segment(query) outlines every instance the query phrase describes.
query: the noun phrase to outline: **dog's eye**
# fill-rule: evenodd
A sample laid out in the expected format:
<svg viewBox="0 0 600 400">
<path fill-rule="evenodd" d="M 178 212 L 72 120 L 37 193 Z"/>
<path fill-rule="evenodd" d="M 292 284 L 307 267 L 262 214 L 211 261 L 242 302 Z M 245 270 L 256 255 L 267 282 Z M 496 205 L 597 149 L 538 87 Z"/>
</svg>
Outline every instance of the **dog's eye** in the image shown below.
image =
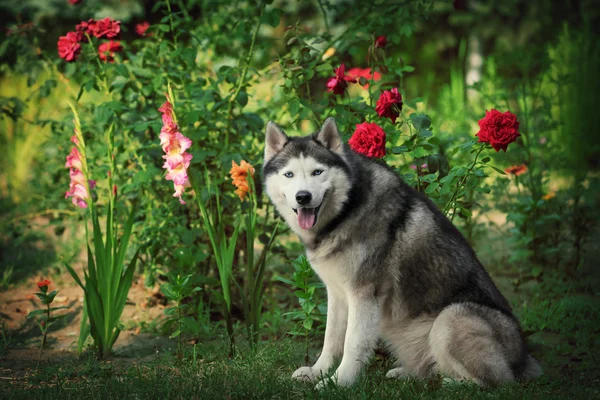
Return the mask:
<svg viewBox="0 0 600 400">
<path fill-rule="evenodd" d="M 287 172 L 283 174 L 285 175 L 284 176 L 288 178 L 291 178 L 295 175 L 291 172 Z"/>
<path fill-rule="evenodd" d="M 318 169 L 316 170 L 314 170 L 312 174 L 313 176 L 317 176 L 322 174 L 325 171 Z"/>
</svg>

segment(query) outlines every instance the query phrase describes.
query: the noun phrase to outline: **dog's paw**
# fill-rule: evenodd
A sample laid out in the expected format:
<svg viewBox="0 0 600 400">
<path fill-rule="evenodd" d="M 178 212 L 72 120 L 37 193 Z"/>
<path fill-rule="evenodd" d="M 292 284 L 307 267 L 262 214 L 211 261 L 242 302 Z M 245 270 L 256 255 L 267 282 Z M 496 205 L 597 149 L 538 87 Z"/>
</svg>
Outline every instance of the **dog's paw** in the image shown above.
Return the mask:
<svg viewBox="0 0 600 400">
<path fill-rule="evenodd" d="M 292 375 L 292 378 L 295 379 L 303 381 L 315 381 L 317 378 L 312 368 L 307 366 L 306 366 L 298 368 Z"/>
<path fill-rule="evenodd" d="M 409 375 L 402 366 L 391 370 L 387 372 L 386 377 L 387 378 L 401 379 L 405 379 L 409 377 Z"/>
<path fill-rule="evenodd" d="M 336 385 L 337 383 L 334 376 L 329 378 L 325 378 L 319 381 L 315 387 L 316 390 L 322 390 L 326 387 L 331 385 L 332 386 Z"/>
</svg>

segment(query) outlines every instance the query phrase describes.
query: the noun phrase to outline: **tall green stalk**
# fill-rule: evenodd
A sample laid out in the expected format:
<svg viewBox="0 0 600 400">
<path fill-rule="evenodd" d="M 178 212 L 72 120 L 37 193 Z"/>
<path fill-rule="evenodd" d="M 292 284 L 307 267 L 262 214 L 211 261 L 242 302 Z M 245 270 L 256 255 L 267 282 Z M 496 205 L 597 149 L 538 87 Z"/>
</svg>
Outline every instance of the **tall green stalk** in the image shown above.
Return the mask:
<svg viewBox="0 0 600 400">
<path fill-rule="evenodd" d="M 231 286 L 233 262 L 236 249 L 236 245 L 241 225 L 237 225 L 233 233 L 229 239 L 227 237 L 223 220 L 219 191 L 217 187 L 213 187 L 207 171 L 205 171 L 204 180 L 205 187 L 208 189 L 208 196 L 211 197 L 211 188 L 214 190 L 216 202 L 216 219 L 207 207 L 202 197 L 200 188 L 193 174 L 189 174 L 190 183 L 193 189 L 196 194 L 195 199 L 201 214 L 202 221 L 209 238 L 219 273 L 219 277 L 221 285 L 223 298 L 223 314 L 226 324 L 229 340 L 229 353 L 230 357 L 234 355 L 235 351 L 235 343 L 231 313 Z"/>
<path fill-rule="evenodd" d="M 81 123 L 76 109 L 70 104 L 75 117 L 75 131 L 78 141 L 78 148 L 82 156 L 82 162 L 86 188 L 90 194 L 89 208 L 92 218 L 92 238 L 87 227 L 87 212 L 85 217 L 86 223 L 86 233 L 88 257 L 88 267 L 83 271 L 85 285 L 72 267 L 65 262 L 68 271 L 84 292 L 84 308 L 83 319 L 78 342 L 78 347 L 82 346 L 89 333 L 95 342 L 98 359 L 102 359 L 110 354 L 113 346 L 120 333 L 119 320 L 123 310 L 131 284 L 139 251 L 139 248 L 125 269 L 124 262 L 131 234 L 137 204 L 133 205 L 119 242 L 117 238 L 117 230 L 114 218 L 115 199 L 116 193 L 112 187 L 112 180 L 115 171 L 114 154 L 114 132 L 112 124 L 107 132 L 109 175 L 109 197 L 104 237 L 99 223 L 99 219 L 96 207 L 91 197 L 90 187 L 88 182 L 89 174 L 86 157 L 84 139 L 81 132 Z M 84 326 L 86 314 L 89 321 L 89 330 Z M 93 244 L 94 252 L 90 247 L 90 240 Z"/>
<path fill-rule="evenodd" d="M 246 281 L 245 290 L 238 286 L 242 297 L 243 308 L 248 338 L 251 347 L 258 343 L 260 322 L 262 313 L 262 300 L 263 292 L 264 272 L 266 256 L 277 234 L 279 222 L 277 222 L 271 235 L 260 254 L 258 260 L 255 260 L 254 244 L 256 237 L 257 211 L 257 200 L 253 175 L 248 174 L 250 208 L 246 213 L 245 223 L 246 241 L 246 270 L 247 276 Z"/>
</svg>

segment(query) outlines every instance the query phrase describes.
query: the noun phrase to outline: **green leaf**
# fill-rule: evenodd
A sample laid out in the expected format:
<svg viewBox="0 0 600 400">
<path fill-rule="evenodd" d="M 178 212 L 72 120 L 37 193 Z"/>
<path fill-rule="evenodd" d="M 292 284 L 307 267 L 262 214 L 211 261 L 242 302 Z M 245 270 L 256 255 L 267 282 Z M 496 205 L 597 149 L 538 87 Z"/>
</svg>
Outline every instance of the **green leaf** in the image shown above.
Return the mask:
<svg viewBox="0 0 600 400">
<path fill-rule="evenodd" d="M 26 318 L 29 319 L 35 317 L 39 315 L 43 315 L 47 313 L 47 311 L 42 309 L 38 309 L 40 310 L 35 310 L 30 312 L 27 316 Z"/>
<path fill-rule="evenodd" d="M 312 329 L 313 325 L 313 319 L 308 319 L 303 322 L 303 326 L 305 329 L 310 331 Z"/>
<path fill-rule="evenodd" d="M 295 286 L 296 284 L 296 283 L 288 279 L 279 276 L 275 276 L 277 277 L 274 277 L 274 280 L 282 282 L 287 284 L 291 286 Z"/>
<path fill-rule="evenodd" d="M 392 153 L 395 154 L 400 154 L 404 153 L 408 151 L 408 148 L 405 146 L 397 146 L 392 148 Z"/>
<path fill-rule="evenodd" d="M 145 68 L 143 68 L 131 66 L 130 69 L 134 75 L 139 76 L 137 77 L 147 78 L 149 79 L 154 77 L 155 73 L 155 72 Z"/>
<path fill-rule="evenodd" d="M 432 182 L 434 183 L 430 183 L 425 190 L 425 193 L 428 194 L 433 194 L 438 187 L 439 187 L 439 183 L 437 182 Z"/>
<path fill-rule="evenodd" d="M 87 308 L 85 295 L 84 299 L 82 311 L 82 316 L 80 324 L 80 331 L 77 344 L 77 352 L 79 355 L 82 353 L 84 344 L 90 334 L 90 327 Z"/>
<path fill-rule="evenodd" d="M 175 301 L 179 300 L 179 293 L 176 292 L 173 288 L 172 284 L 168 283 L 166 283 L 160 286 L 160 290 L 169 300 L 173 300 Z"/>
<path fill-rule="evenodd" d="M 236 98 L 236 102 L 242 107 L 246 106 L 248 102 L 248 96 L 246 92 L 244 91 L 240 91 Z"/>
<path fill-rule="evenodd" d="M 68 307 L 66 306 L 62 306 L 58 307 L 51 307 L 50 310 L 51 312 L 63 309 L 68 309 Z"/>
<path fill-rule="evenodd" d="M 280 21 L 281 10 L 276 8 L 269 10 L 265 10 L 261 19 L 262 23 L 264 23 L 270 25 L 271 27 L 275 28 L 279 25 Z"/>
<path fill-rule="evenodd" d="M 493 169 L 502 175 L 506 175 L 506 173 L 500 169 L 498 169 L 498 168 L 491 165 L 486 165 L 486 167 L 489 167 Z"/>
<path fill-rule="evenodd" d="M 113 295 L 115 294 L 119 284 L 123 270 L 124 260 L 129 243 L 130 238 L 132 231 L 135 215 L 137 208 L 138 203 L 135 201 L 132 206 L 128 219 L 124 227 L 124 231 L 117 249 L 116 256 L 114 261 L 115 271 L 113 275 L 112 286 L 113 291 Z"/>
<path fill-rule="evenodd" d="M 411 156 L 415 158 L 419 158 L 427 156 L 429 153 L 427 150 L 420 146 L 410 152 Z"/>
<path fill-rule="evenodd" d="M 84 290 L 85 290 L 85 288 L 78 276 L 77 274 L 65 260 L 62 260 L 69 273 L 80 287 Z"/>
<path fill-rule="evenodd" d="M 334 69 L 330 63 L 325 63 L 317 66 L 315 69 L 318 72 L 332 72 Z"/>
<path fill-rule="evenodd" d="M 179 307 L 171 307 L 164 309 L 163 313 L 167 316 L 172 316 L 177 314 L 178 308 Z"/>
<path fill-rule="evenodd" d="M 412 113 L 409 117 L 414 126 L 417 130 L 428 129 L 431 125 L 431 120 L 427 115 L 423 114 Z"/>
</svg>

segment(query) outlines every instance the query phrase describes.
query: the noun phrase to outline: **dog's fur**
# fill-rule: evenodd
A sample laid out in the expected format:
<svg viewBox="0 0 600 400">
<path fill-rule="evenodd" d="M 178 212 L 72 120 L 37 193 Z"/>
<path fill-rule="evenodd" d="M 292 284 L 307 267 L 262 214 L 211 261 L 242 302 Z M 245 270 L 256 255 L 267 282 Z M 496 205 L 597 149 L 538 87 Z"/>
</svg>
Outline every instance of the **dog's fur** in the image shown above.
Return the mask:
<svg viewBox="0 0 600 400">
<path fill-rule="evenodd" d="M 273 121 L 267 125 L 264 170 L 264 183 L 268 194 L 279 212 L 304 243 L 309 261 L 327 287 L 328 313 L 324 345 L 320 357 L 312 367 L 300 367 L 292 377 L 312 380 L 323 379 L 339 357 L 342 361 L 331 378 L 339 385 L 352 385 L 370 358 L 378 340 L 383 338 L 398 361 L 398 367 L 388 372 L 388 377 L 427 376 L 436 372 L 457 379 L 468 379 L 485 386 L 541 375 L 540 365 L 527 352 L 519 324 L 505 299 L 496 287 L 465 239 L 431 201 L 404 183 L 397 174 L 383 164 L 353 152 L 343 142 L 334 120 L 329 118 L 318 133 L 305 137 L 288 137 Z M 298 204 L 299 192 L 310 193 L 310 203 Z"/>
</svg>

